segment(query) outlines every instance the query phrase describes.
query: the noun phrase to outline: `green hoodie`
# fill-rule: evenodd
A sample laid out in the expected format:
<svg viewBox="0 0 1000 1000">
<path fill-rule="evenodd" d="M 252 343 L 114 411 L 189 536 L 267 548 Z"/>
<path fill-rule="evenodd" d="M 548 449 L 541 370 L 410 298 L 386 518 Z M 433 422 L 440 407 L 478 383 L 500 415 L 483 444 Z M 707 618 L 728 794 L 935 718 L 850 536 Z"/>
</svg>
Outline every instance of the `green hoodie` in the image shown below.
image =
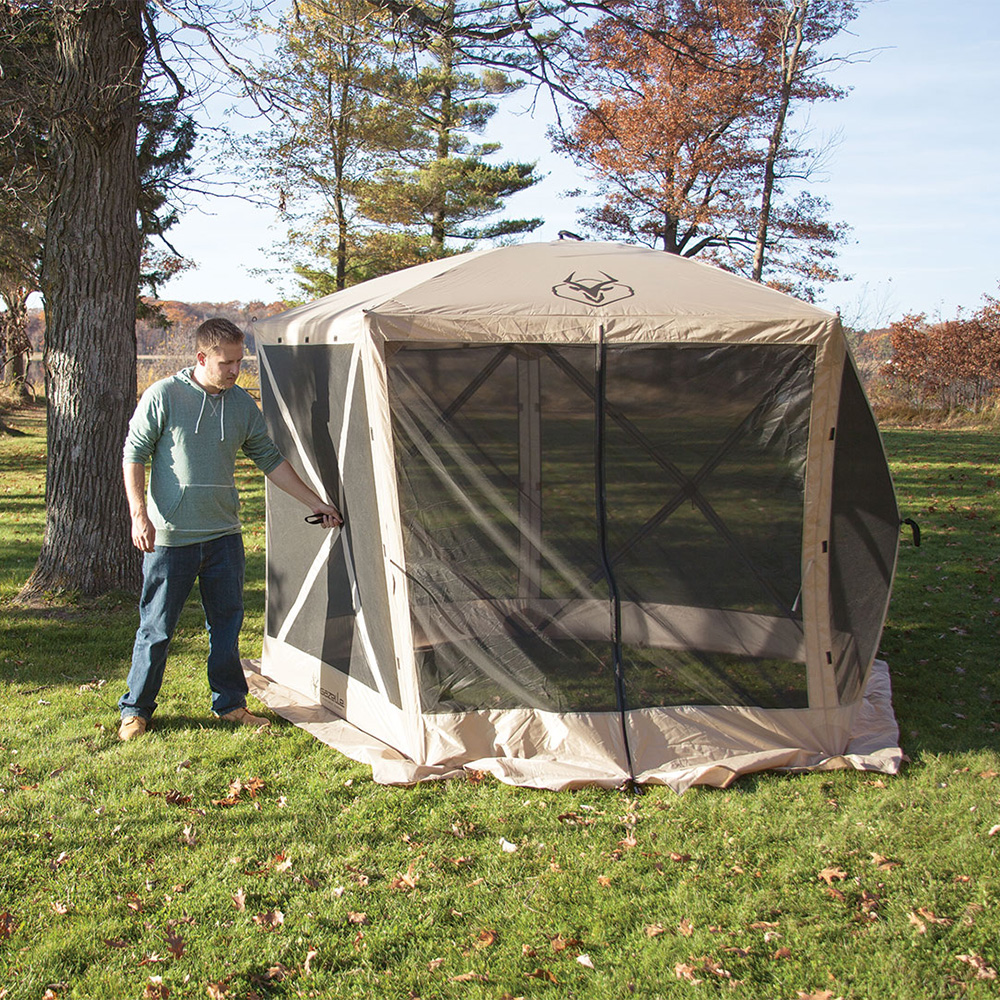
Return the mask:
<svg viewBox="0 0 1000 1000">
<path fill-rule="evenodd" d="M 268 435 L 262 416 L 253 398 L 238 385 L 212 396 L 194 381 L 192 367 L 152 384 L 143 394 L 129 424 L 123 455 L 123 462 L 143 464 L 152 459 L 147 502 L 149 517 L 156 530 L 156 546 L 179 546 L 199 543 L 240 532 L 239 497 L 234 482 L 235 458 L 240 447 L 267 476 L 285 460 Z"/>
</svg>

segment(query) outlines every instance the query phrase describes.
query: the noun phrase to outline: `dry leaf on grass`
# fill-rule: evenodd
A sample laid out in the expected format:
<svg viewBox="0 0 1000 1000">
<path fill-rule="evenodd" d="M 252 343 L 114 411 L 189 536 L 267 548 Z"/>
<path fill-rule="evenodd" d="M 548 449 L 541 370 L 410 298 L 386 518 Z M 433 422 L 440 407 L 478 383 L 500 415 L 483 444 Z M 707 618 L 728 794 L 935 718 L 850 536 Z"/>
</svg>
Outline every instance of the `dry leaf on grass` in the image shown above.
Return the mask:
<svg viewBox="0 0 1000 1000">
<path fill-rule="evenodd" d="M 488 929 L 481 930 L 475 943 L 475 947 L 480 948 L 484 948 L 493 945 L 496 939 L 496 931 Z"/>
<path fill-rule="evenodd" d="M 811 992 L 799 991 L 796 993 L 798 1000 L 834 1000 L 834 995 L 832 991 L 826 990 L 810 991 Z M 836 998 L 836 1000 L 841 1000 L 841 998 Z"/>
<path fill-rule="evenodd" d="M 677 963 L 675 966 L 675 976 L 679 979 L 683 979 L 695 984 L 703 983 L 703 980 L 697 976 L 699 970 L 694 966 L 684 963 Z"/>
<path fill-rule="evenodd" d="M 678 926 L 678 932 L 685 937 L 690 937 L 693 933 L 694 927 L 690 920 L 684 917 Z"/>
<path fill-rule="evenodd" d="M 415 887 L 421 876 L 415 871 L 415 863 L 411 863 L 408 867 L 407 872 L 403 874 L 398 874 L 390 883 L 390 888 L 406 891 L 412 891 Z"/>
<path fill-rule="evenodd" d="M 152 976 L 146 984 L 144 989 L 143 996 L 144 1000 L 166 1000 L 170 993 L 169 988 L 163 984 L 161 976 Z"/>
<path fill-rule="evenodd" d="M 597 877 L 597 881 L 599 885 L 606 888 L 611 886 L 611 881 L 610 877 L 601 875 Z"/>
<path fill-rule="evenodd" d="M 772 956 L 772 960 L 779 960 L 791 957 L 792 952 L 788 947 L 784 946 L 775 951 Z"/>
<path fill-rule="evenodd" d="M 884 856 L 876 852 L 870 852 L 872 863 L 880 870 L 888 871 L 895 867 L 899 866 L 901 862 L 891 860 Z"/>
<path fill-rule="evenodd" d="M 207 985 L 207 994 L 210 1000 L 227 1000 L 229 995 L 222 982 L 209 982 Z"/>
<path fill-rule="evenodd" d="M 246 896 L 244 891 L 241 887 L 231 897 L 233 904 L 237 911 L 241 912 L 245 911 L 246 905 Z"/>
<path fill-rule="evenodd" d="M 589 955 L 585 953 L 577 956 L 576 958 L 576 962 L 587 968 L 594 969 L 595 967 Z"/>
<path fill-rule="evenodd" d="M 367 916 L 366 912 L 361 912 L 349 911 L 348 916 L 348 922 L 357 925 L 362 925 L 367 923 Z"/>
<path fill-rule="evenodd" d="M 817 878 L 827 883 L 827 885 L 832 885 L 833 880 L 842 880 L 848 877 L 847 872 L 835 867 L 829 867 L 823 869 L 817 874 Z"/>
<path fill-rule="evenodd" d="M 305 975 L 311 975 L 311 962 L 320 955 L 315 948 L 310 947 L 307 952 L 303 968 Z"/>
<path fill-rule="evenodd" d="M 281 927 L 284 921 L 284 917 L 282 911 L 276 909 L 252 916 L 253 922 L 258 925 L 261 929 L 268 930 L 275 930 Z"/>
<path fill-rule="evenodd" d="M 988 832 L 988 836 L 994 836 L 1000 832 L 1000 823 L 992 827 Z"/>
<path fill-rule="evenodd" d="M 50 904 L 50 908 L 52 912 L 58 915 L 65 915 L 69 913 L 71 908 L 69 905 L 60 901 L 55 901 Z"/>
<path fill-rule="evenodd" d="M 957 956 L 957 960 L 967 964 L 975 970 L 975 978 L 985 980 L 996 980 L 998 975 L 997 970 L 989 966 L 983 957 L 977 954 L 961 954 Z"/>
<path fill-rule="evenodd" d="M 556 976 L 548 969 L 537 968 L 532 972 L 526 974 L 528 978 L 538 979 L 555 984 L 559 982 Z"/>
<path fill-rule="evenodd" d="M 686 862 L 691 860 L 691 854 L 672 852 L 668 855 L 672 861 L 680 863 Z"/>
<path fill-rule="evenodd" d="M 505 838 L 501 837 L 499 840 L 499 846 L 504 853 L 515 853 L 518 849 L 517 845 L 509 841 Z"/>
<path fill-rule="evenodd" d="M 470 971 L 450 978 L 450 982 L 489 981 L 488 975 L 476 973 Z"/>
<path fill-rule="evenodd" d="M 183 956 L 185 945 L 183 939 L 169 931 L 166 936 L 167 948 L 176 960 Z"/>
<path fill-rule="evenodd" d="M 431 960 L 428 964 L 428 971 L 435 971 L 444 963 L 445 959 L 443 958 L 436 958 Z"/>
<path fill-rule="evenodd" d="M 645 927 L 645 932 L 646 936 L 652 938 L 664 933 L 666 929 L 660 924 L 650 924 Z"/>
</svg>

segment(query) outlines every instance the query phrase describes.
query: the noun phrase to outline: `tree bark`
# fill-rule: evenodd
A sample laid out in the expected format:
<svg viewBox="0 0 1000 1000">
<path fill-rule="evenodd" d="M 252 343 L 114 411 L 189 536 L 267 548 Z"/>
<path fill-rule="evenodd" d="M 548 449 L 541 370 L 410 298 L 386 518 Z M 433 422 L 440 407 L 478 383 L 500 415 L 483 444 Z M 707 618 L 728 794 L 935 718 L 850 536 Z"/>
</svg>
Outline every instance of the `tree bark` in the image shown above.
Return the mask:
<svg viewBox="0 0 1000 1000">
<path fill-rule="evenodd" d="M 790 107 L 792 90 L 800 64 L 800 54 L 804 38 L 804 27 L 809 14 L 810 0 L 795 0 L 780 28 L 780 38 L 778 46 L 781 62 L 781 88 L 765 161 L 765 170 L 751 278 L 755 282 L 762 282 L 766 258 L 767 242 L 776 177 L 777 162 L 781 151 L 784 131 Z"/>
<path fill-rule="evenodd" d="M 89 596 L 137 586 L 140 562 L 130 540 L 128 511 L 121 479 L 121 449 L 136 393 L 135 315 L 140 255 L 137 210 L 139 187 L 136 146 L 145 40 L 140 19 L 142 4 L 131 0 L 57 0 L 53 9 L 58 57 L 50 156 L 54 168 L 41 276 L 46 318 L 45 355 L 48 443 L 45 534 L 38 561 L 20 599 L 66 590 Z"/>
</svg>

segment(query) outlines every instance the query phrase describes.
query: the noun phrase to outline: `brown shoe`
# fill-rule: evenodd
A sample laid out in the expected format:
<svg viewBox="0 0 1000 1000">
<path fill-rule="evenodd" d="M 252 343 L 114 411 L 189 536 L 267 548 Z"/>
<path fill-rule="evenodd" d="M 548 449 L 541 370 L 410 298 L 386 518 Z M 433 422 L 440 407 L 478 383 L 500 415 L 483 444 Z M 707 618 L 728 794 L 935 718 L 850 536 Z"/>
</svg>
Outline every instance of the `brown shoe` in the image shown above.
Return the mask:
<svg viewBox="0 0 1000 1000">
<path fill-rule="evenodd" d="M 263 717 L 256 716 L 249 712 L 246 707 L 241 707 L 228 713 L 218 716 L 221 721 L 263 728 L 270 726 L 270 720 Z"/>
<path fill-rule="evenodd" d="M 147 731 L 148 723 L 146 719 L 137 715 L 124 717 L 123 716 L 118 733 L 120 741 L 128 741 L 133 738 L 142 735 Z"/>
</svg>

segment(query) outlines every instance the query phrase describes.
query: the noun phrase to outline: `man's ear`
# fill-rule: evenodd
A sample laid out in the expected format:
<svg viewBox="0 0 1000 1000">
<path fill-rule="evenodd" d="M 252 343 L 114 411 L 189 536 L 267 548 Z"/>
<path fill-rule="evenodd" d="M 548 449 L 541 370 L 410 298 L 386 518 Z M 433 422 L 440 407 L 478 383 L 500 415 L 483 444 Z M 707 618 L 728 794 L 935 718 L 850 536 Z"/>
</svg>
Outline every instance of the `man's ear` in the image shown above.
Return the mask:
<svg viewBox="0 0 1000 1000">
<path fill-rule="evenodd" d="M 204 366 L 206 361 L 206 355 L 204 352 L 198 351 L 196 355 L 196 360 L 197 364 Z"/>
</svg>

